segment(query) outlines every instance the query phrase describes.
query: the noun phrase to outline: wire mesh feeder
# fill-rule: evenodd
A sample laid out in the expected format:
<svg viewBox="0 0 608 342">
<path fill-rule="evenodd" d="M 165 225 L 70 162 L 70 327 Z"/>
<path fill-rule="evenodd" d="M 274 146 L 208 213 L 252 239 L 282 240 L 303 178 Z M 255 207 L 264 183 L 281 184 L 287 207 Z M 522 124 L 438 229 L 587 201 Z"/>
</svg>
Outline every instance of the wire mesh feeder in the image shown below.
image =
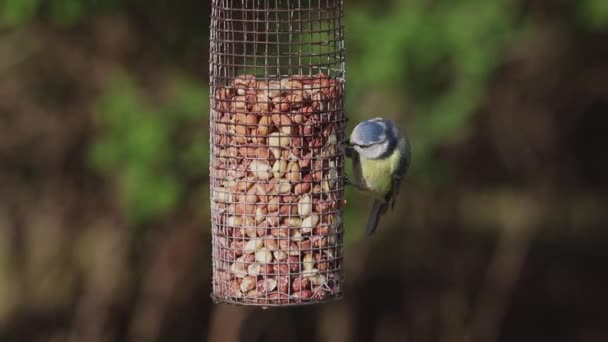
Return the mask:
<svg viewBox="0 0 608 342">
<path fill-rule="evenodd" d="M 340 298 L 342 292 L 344 152 L 345 120 L 343 109 L 344 65 L 343 28 L 343 3 L 338 0 L 279 1 L 275 0 L 212 0 L 212 12 L 210 60 L 211 132 L 211 194 L 213 250 L 213 297 L 216 302 L 268 306 L 302 305 Z"/>
</svg>

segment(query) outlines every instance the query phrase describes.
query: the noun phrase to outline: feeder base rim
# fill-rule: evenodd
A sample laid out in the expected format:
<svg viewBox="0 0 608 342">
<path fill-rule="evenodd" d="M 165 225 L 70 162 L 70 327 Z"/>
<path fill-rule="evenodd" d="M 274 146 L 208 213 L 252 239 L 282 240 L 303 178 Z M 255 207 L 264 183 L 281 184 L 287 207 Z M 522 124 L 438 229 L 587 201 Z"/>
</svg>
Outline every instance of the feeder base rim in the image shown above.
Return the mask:
<svg viewBox="0 0 608 342">
<path fill-rule="evenodd" d="M 298 303 L 275 304 L 263 303 L 245 303 L 223 298 L 219 298 L 215 296 L 211 292 L 210 296 L 214 303 L 215 304 L 227 304 L 241 306 L 256 306 L 265 309 L 269 308 L 284 307 L 289 307 L 306 306 L 318 304 L 326 304 L 331 302 L 338 301 L 343 299 L 343 295 L 332 296 L 320 301 L 313 301 Z"/>
</svg>

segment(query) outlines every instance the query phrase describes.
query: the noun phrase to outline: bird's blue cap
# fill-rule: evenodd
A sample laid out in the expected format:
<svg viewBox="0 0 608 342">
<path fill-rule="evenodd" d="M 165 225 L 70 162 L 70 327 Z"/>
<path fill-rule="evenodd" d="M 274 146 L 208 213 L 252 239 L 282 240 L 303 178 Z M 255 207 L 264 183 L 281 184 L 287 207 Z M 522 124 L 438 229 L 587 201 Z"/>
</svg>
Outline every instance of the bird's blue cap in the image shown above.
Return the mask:
<svg viewBox="0 0 608 342">
<path fill-rule="evenodd" d="M 387 129 L 386 124 L 383 120 L 373 119 L 371 120 L 365 121 L 358 124 L 354 129 L 351 136 L 351 143 L 361 145 L 370 145 L 382 142 L 388 137 L 386 137 Z"/>
</svg>

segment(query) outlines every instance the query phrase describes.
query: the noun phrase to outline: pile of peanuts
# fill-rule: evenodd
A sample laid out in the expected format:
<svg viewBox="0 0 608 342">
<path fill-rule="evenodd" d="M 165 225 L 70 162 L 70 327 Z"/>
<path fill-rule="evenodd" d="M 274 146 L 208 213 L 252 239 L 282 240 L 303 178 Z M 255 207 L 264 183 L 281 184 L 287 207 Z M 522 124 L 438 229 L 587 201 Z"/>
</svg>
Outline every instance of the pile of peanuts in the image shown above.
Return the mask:
<svg viewBox="0 0 608 342">
<path fill-rule="evenodd" d="M 271 80 L 259 80 L 251 75 L 239 75 L 224 87 L 213 87 L 211 130 L 211 198 L 213 233 L 213 297 L 219 301 L 266 305 L 324 301 L 341 295 L 342 279 L 342 218 L 344 174 L 344 117 L 342 109 L 343 83 L 321 73 L 314 76 L 293 76 Z"/>
</svg>

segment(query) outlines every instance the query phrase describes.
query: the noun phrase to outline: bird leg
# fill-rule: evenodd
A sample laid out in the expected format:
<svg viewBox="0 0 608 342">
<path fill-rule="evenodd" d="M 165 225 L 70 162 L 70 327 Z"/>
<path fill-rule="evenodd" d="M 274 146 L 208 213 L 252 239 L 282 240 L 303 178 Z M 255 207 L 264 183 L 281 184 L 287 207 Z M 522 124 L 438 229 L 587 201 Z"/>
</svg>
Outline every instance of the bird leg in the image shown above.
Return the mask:
<svg viewBox="0 0 608 342">
<path fill-rule="evenodd" d="M 351 181 L 349 177 L 345 176 L 344 177 L 344 182 L 345 186 L 351 186 L 360 191 L 366 191 L 366 189 L 361 185 L 355 182 Z"/>
</svg>

